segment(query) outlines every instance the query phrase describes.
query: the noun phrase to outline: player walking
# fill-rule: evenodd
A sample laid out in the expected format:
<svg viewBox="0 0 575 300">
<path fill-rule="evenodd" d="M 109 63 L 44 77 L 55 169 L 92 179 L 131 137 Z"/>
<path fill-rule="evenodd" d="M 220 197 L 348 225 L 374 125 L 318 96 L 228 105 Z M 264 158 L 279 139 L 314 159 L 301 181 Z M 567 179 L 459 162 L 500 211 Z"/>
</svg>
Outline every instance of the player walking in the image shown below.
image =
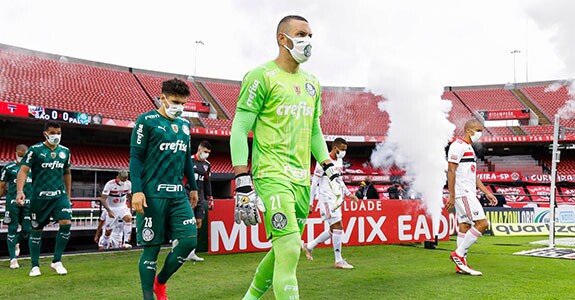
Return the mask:
<svg viewBox="0 0 575 300">
<path fill-rule="evenodd" d="M 237 223 L 243 222 L 247 225 L 255 225 L 261 221 L 258 209 L 263 212 L 266 231 L 272 243 L 272 248 L 259 264 L 254 278 L 243 299 L 248 300 L 259 299 L 272 284 L 276 299 L 300 299 L 296 271 L 300 253 L 300 238 L 308 216 L 310 191 L 310 152 L 320 162 L 337 193 L 341 195 L 343 183 L 341 175 L 330 159 L 320 125 L 319 117 L 322 113 L 320 84 L 315 77 L 299 68 L 311 55 L 311 30 L 307 20 L 299 16 L 286 16 L 278 24 L 276 35 L 279 52 L 278 57 L 248 72 L 243 79 L 230 139 L 232 161 L 236 178 L 236 204 L 235 219 Z M 254 192 L 248 166 L 248 133 L 253 130 L 252 168 Z"/>
<path fill-rule="evenodd" d="M 202 140 L 199 145 L 196 154 L 193 155 L 192 159 L 194 166 L 194 171 L 196 182 L 198 189 L 198 203 L 194 209 L 194 213 L 196 220 L 196 224 L 198 231 L 201 229 L 206 209 L 209 207 L 213 207 L 213 201 L 211 185 L 211 164 L 207 159 L 211 152 L 213 146 L 206 140 Z M 194 249 L 186 259 L 198 262 L 204 261 L 204 258 L 197 256 Z"/>
<path fill-rule="evenodd" d="M 0 173 L 0 197 L 6 192 L 6 210 L 4 219 L 4 223 L 8 225 L 7 242 L 8 250 L 10 258 L 10 268 L 15 269 L 19 268 L 17 257 L 20 251 L 19 246 L 20 242 L 28 239 L 31 230 L 30 215 L 30 211 L 29 199 L 26 199 L 23 205 L 19 205 L 16 200 L 17 193 L 16 188 L 17 175 L 21 166 L 21 162 L 28 148 L 26 145 L 21 144 L 16 147 L 16 160 L 5 165 Z M 32 195 L 31 190 L 32 187 L 30 173 L 28 173 L 24 187 L 24 192 L 28 197 Z M 21 232 L 17 232 L 19 224 L 21 227 Z"/>
<path fill-rule="evenodd" d="M 353 269 L 353 266 L 343 259 L 341 252 L 342 246 L 343 227 L 342 222 L 342 211 L 341 206 L 343 202 L 343 197 L 336 197 L 333 192 L 330 186 L 329 181 L 321 165 L 317 162 L 312 179 L 311 190 L 311 200 L 315 199 L 319 199 L 320 214 L 323 221 L 329 225 L 329 230 L 325 230 L 315 239 L 308 244 L 304 244 L 302 247 L 306 254 L 307 260 L 313 260 L 312 252 L 315 247 L 331 238 L 335 257 L 335 267 L 342 269 Z M 343 159 L 347 150 L 347 142 L 342 138 L 336 138 L 333 143 L 330 153 L 330 158 L 334 161 L 334 165 L 341 171 L 343 168 Z M 343 190 L 344 194 L 354 201 L 358 202 L 358 198 L 354 195 L 344 186 Z"/>
<path fill-rule="evenodd" d="M 40 276 L 39 259 L 41 247 L 41 236 L 45 225 L 49 223 L 50 217 L 60 225 L 57 233 L 53 259 L 50 267 L 60 275 L 64 275 L 68 273 L 60 260 L 70 237 L 72 211 L 69 196 L 71 192 L 72 181 L 70 167 L 70 152 L 68 148 L 60 145 L 61 137 L 61 128 L 59 124 L 54 122 L 46 122 L 44 130 L 45 141 L 34 145 L 29 148 L 21 164 L 17 179 L 17 202 L 21 205 L 26 201 L 24 186 L 27 180 L 28 172 L 31 171 L 33 189 L 30 198 L 30 212 L 32 229 L 29 240 L 30 251 L 32 266 L 29 276 L 33 277 Z"/>
<path fill-rule="evenodd" d="M 144 299 L 154 299 L 154 292 L 159 300 L 167 299 L 166 290 L 166 282 L 182 265 L 189 254 L 197 245 L 197 234 L 196 223 L 190 203 L 197 204 L 197 190 L 191 157 L 189 121 L 180 118 L 190 92 L 185 82 L 175 79 L 162 82 L 161 97 L 162 106 L 157 110 L 146 112 L 138 117 L 131 138 L 130 169 L 133 193 L 132 204 L 137 213 L 137 241 L 144 248 L 139 262 L 139 271 Z M 156 278 L 156 264 L 161 245 L 168 239 L 172 240 L 172 248 L 165 261 L 163 268 Z M 183 184 L 184 174 L 193 191 L 187 196 Z"/>
<path fill-rule="evenodd" d="M 457 239 L 457 248 L 451 255 L 451 259 L 456 265 L 456 272 L 466 274 L 477 276 L 483 275 L 482 273 L 469 267 L 466 260 L 468 250 L 477 240 L 489 225 L 483 209 L 479 201 L 476 196 L 476 189 L 478 188 L 485 194 L 491 205 L 497 204 L 497 200 L 495 197 L 476 176 L 476 156 L 471 144 L 478 141 L 481 138 L 483 127 L 475 118 L 466 122 L 465 127 L 465 134 L 463 138 L 457 139 L 450 145 L 448 153 L 448 179 L 449 199 L 445 206 L 448 211 L 455 206 L 457 218 L 459 225 L 459 231 Z"/>
<path fill-rule="evenodd" d="M 104 208 L 107 212 L 107 216 L 105 222 L 105 231 L 103 237 L 103 245 L 104 249 L 108 249 L 109 240 L 113 230 L 116 228 L 120 220 L 123 220 L 123 248 L 128 249 L 133 248 L 130 243 L 132 228 L 132 216 L 130 210 L 127 206 L 126 201 L 128 197 L 131 198 L 131 183 L 128 179 L 128 171 L 122 170 L 118 172 L 117 177 L 107 182 L 102 192 L 101 202 Z"/>
</svg>

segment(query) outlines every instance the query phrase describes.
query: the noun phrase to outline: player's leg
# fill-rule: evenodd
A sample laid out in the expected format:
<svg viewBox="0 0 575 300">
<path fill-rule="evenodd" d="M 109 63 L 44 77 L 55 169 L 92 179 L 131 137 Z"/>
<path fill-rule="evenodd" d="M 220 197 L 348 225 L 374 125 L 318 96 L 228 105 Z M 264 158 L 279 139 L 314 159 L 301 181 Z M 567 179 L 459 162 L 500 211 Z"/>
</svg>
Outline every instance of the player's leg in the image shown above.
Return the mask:
<svg viewBox="0 0 575 300">
<path fill-rule="evenodd" d="M 275 260 L 274 249 L 272 248 L 261 261 L 256 270 L 256 272 L 248 290 L 244 296 L 242 300 L 255 300 L 260 299 L 263 295 L 272 285 L 272 279 L 273 277 Z"/>
<path fill-rule="evenodd" d="M 335 261 L 335 267 L 342 269 L 353 269 L 353 266 L 348 263 L 343 259 L 342 254 L 343 227 L 341 219 L 341 210 L 339 216 L 338 220 L 330 226 L 332 234 L 332 241 L 334 253 Z"/>
<path fill-rule="evenodd" d="M 331 238 L 332 234 L 330 229 L 326 228 L 320 235 L 310 242 L 308 244 L 304 244 L 304 249 L 306 256 L 307 260 L 313 260 L 312 252 L 315 247 Z M 321 200 L 318 204 L 320 208 L 320 213 L 322 220 L 329 224 L 328 222 L 331 218 L 331 212 L 327 203 Z"/>
<path fill-rule="evenodd" d="M 130 212 L 128 208 L 127 207 L 123 207 L 120 211 L 121 212 L 120 216 L 124 216 L 122 218 L 124 224 L 123 225 L 123 248 L 132 248 L 131 243 L 130 245 L 132 230 L 132 217 Z"/>
<path fill-rule="evenodd" d="M 146 202 L 148 207 L 144 208 L 144 215 L 137 213 L 136 217 L 137 239 L 138 244 L 142 245 L 144 249 L 140 258 L 138 267 L 139 271 L 143 296 L 145 300 L 154 299 L 154 282 L 156 274 L 157 259 L 161 246 L 165 239 L 165 234 L 164 230 L 165 224 L 166 202 L 158 198 L 148 198 Z"/>
<path fill-rule="evenodd" d="M 166 223 L 169 230 L 168 235 L 172 240 L 172 248 L 165 261 L 164 265 L 157 278 L 157 282 L 161 285 L 165 285 L 171 276 L 185 263 L 186 259 L 190 253 L 197 245 L 197 231 L 194 214 L 187 197 L 180 197 L 182 198 L 171 199 L 168 209 L 168 213 Z"/>
<path fill-rule="evenodd" d="M 21 231 L 20 231 L 16 254 L 18 257 L 19 253 L 18 244 L 22 243 L 29 238 L 31 230 L 31 226 L 30 211 L 29 204 L 25 204 L 20 211 L 20 215 L 19 222 L 21 226 Z"/>
<path fill-rule="evenodd" d="M 39 260 L 41 248 L 42 240 L 42 234 L 44 226 L 48 223 L 50 216 L 50 209 L 48 201 L 38 200 L 33 200 L 33 198 L 30 202 L 30 216 L 32 229 L 30 233 L 29 242 L 30 255 L 31 259 L 31 264 L 32 268 L 29 274 L 30 277 L 40 276 L 41 274 L 39 267 Z"/>
<path fill-rule="evenodd" d="M 459 241 L 457 249 L 452 253 L 451 258 L 459 269 L 464 272 L 473 275 L 481 275 L 481 272 L 471 269 L 467 264 L 466 256 L 469 248 L 476 242 L 481 233 L 477 228 L 477 227 L 485 229 L 487 224 L 486 218 L 482 208 L 479 202 L 474 195 L 467 195 L 469 196 L 456 197 L 455 201 L 455 205 L 457 217 L 460 224 L 460 229 L 464 231 L 469 228 L 465 233 L 465 236 Z M 474 228 L 469 225 L 475 223 Z M 466 225 L 461 225 L 462 224 L 468 224 Z"/>
<path fill-rule="evenodd" d="M 7 238 L 7 244 L 9 255 L 11 260 L 16 258 L 15 248 L 19 238 L 18 231 L 18 223 L 19 209 L 12 204 L 7 202 L 6 200 L 7 204 L 4 220 L 4 223 L 7 223 L 8 227 Z"/>
<path fill-rule="evenodd" d="M 54 221 L 59 223 L 59 229 L 56 235 L 56 239 L 53 258 L 51 266 L 59 275 L 63 275 L 67 274 L 67 270 L 63 266 L 61 261 L 62 259 L 62 255 L 69 241 L 71 230 L 71 224 L 72 214 L 71 205 L 68 196 L 64 196 L 54 200 L 52 214 Z"/>
<path fill-rule="evenodd" d="M 202 200 L 200 200 L 197 205 L 193 210 L 196 221 L 196 225 L 198 233 L 198 235 L 201 228 L 205 213 L 205 206 L 206 202 Z M 195 249 L 190 252 L 186 259 L 189 260 L 193 261 L 198 262 L 204 261 L 204 258 L 199 257 L 196 253 L 196 249 Z"/>
</svg>

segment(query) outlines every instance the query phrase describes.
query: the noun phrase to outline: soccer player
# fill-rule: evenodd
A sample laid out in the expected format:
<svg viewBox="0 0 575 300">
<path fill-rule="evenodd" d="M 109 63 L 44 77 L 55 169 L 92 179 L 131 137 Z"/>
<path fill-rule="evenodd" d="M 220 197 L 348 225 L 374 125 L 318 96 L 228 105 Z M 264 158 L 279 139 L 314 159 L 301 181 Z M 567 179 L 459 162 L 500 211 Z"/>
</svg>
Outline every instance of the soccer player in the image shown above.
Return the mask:
<svg viewBox="0 0 575 300">
<path fill-rule="evenodd" d="M 128 249 L 133 248 L 130 243 L 132 228 L 132 216 L 130 210 L 126 204 L 127 197 L 131 198 L 132 189 L 132 185 L 128 178 L 128 171 L 122 170 L 118 172 L 117 177 L 107 182 L 102 192 L 101 202 L 104 208 L 107 212 L 107 217 L 105 221 L 105 232 L 103 236 L 103 245 L 104 249 L 108 249 L 108 243 L 113 230 L 118 224 L 120 220 L 123 220 L 123 248 Z"/>
<path fill-rule="evenodd" d="M 202 140 L 199 145 L 196 154 L 193 155 L 192 159 L 194 166 L 194 170 L 195 178 L 198 189 L 198 203 L 194 209 L 194 213 L 196 220 L 196 224 L 198 231 L 201 229 L 203 219 L 205 214 L 206 208 L 213 207 L 213 201 L 211 185 L 211 164 L 207 159 L 212 151 L 212 145 L 206 140 Z M 204 261 L 204 258 L 197 256 L 194 249 L 186 259 L 198 262 Z"/>
<path fill-rule="evenodd" d="M 495 205 L 497 201 L 496 197 L 492 194 L 476 176 L 476 156 L 471 144 L 477 142 L 481 137 L 483 131 L 483 127 L 481 123 L 475 119 L 471 119 L 465 123 L 465 133 L 463 138 L 457 139 L 450 145 L 448 152 L 448 181 L 449 197 L 445 207 L 448 211 L 455 207 L 459 228 L 457 240 L 457 248 L 451 255 L 451 259 L 456 265 L 456 272 L 459 273 L 480 276 L 482 273 L 469 267 L 466 259 L 468 250 L 477 240 L 489 225 L 483 209 L 479 201 L 476 196 L 476 189 L 478 188 L 485 194 L 491 205 Z"/>
<path fill-rule="evenodd" d="M 44 129 L 45 141 L 34 145 L 29 148 L 21 164 L 17 179 L 17 202 L 22 205 L 26 199 L 24 188 L 28 172 L 31 171 L 32 181 L 32 193 L 30 197 L 30 212 L 32 229 L 29 240 L 30 251 L 32 266 L 29 276 L 33 277 L 40 276 L 39 259 L 41 247 L 41 237 L 44 226 L 49 223 L 50 217 L 59 224 L 59 229 L 57 234 L 53 259 L 50 266 L 60 275 L 66 275 L 67 271 L 61 261 L 62 255 L 70 237 L 72 213 L 71 204 L 69 198 L 71 194 L 72 178 L 70 168 L 70 152 L 68 148 L 60 145 L 62 131 L 60 125 L 54 122 L 46 122 Z"/>
<path fill-rule="evenodd" d="M 190 122 L 180 117 L 190 92 L 185 82 L 175 78 L 163 82 L 161 90 L 161 108 L 144 113 L 137 118 L 131 137 L 130 170 L 133 191 L 132 206 L 136 212 L 137 242 L 144 247 L 139 263 L 139 271 L 144 299 L 154 299 L 154 293 L 159 300 L 167 299 L 166 290 L 166 282 L 182 265 L 189 254 L 197 246 L 197 235 L 196 222 L 192 208 L 198 201 L 197 190 L 194 175 L 190 142 Z M 163 268 L 156 278 L 156 264 L 161 245 L 168 239 L 172 240 L 172 248 L 165 261 Z M 189 198 L 183 185 L 184 174 L 191 187 Z"/>
<path fill-rule="evenodd" d="M 106 210 L 103 209 L 98 221 L 98 226 L 94 237 L 94 241 L 98 246 L 98 250 L 121 248 L 123 236 L 124 229 L 122 220 L 120 219 L 115 228 L 112 229 L 112 232 L 108 240 L 108 245 L 105 249 L 104 244 L 104 234 L 102 234 L 102 230 L 105 225 L 108 214 Z"/>
<path fill-rule="evenodd" d="M 340 174 L 331 161 L 320 126 L 321 104 L 321 90 L 317 78 L 299 68 L 311 55 L 311 30 L 306 18 L 291 15 L 285 17 L 278 23 L 276 35 L 279 52 L 277 58 L 262 65 L 247 73 L 243 80 L 231 131 L 230 143 L 232 163 L 234 167 L 236 188 L 235 192 L 236 208 L 234 217 L 236 222 L 252 226 L 262 221 L 258 210 L 263 212 L 266 231 L 273 246 L 260 263 L 253 280 L 243 299 L 247 300 L 258 299 L 272 286 L 276 299 L 299 299 L 299 294 L 296 270 L 300 254 L 300 240 L 309 210 L 310 196 L 310 152 L 320 162 L 338 195 L 342 194 L 343 182 Z M 248 166 L 248 132 L 253 129 L 252 172 L 250 177 Z M 255 189 L 252 189 L 252 176 Z"/>
<path fill-rule="evenodd" d="M 343 232 L 342 217 L 342 211 L 341 206 L 343 202 L 343 197 L 337 198 L 334 194 L 330 186 L 329 181 L 321 165 L 317 163 L 313 174 L 311 186 L 311 200 L 315 199 L 319 199 L 320 214 L 323 221 L 329 225 L 329 230 L 325 230 L 315 239 L 308 244 L 302 246 L 308 260 L 313 260 L 312 252 L 315 247 L 331 238 L 335 257 L 335 267 L 342 269 L 353 269 L 354 267 L 343 259 L 341 252 Z M 336 138 L 333 143 L 330 153 L 330 158 L 333 160 L 336 167 L 341 172 L 343 168 L 343 159 L 347 150 L 347 142 L 342 138 Z M 344 186 L 343 191 L 345 195 L 357 203 L 358 198 L 353 194 Z"/>
<path fill-rule="evenodd" d="M 16 147 L 16 160 L 4 166 L 0 174 L 0 197 L 6 192 L 6 210 L 4 219 L 4 223 L 8 225 L 7 242 L 8 250 L 10 258 L 10 268 L 15 269 L 19 268 L 17 257 L 19 254 L 19 243 L 28 238 L 30 233 L 31 228 L 29 206 L 29 199 L 25 199 L 24 205 L 19 205 L 16 200 L 17 193 L 16 190 L 16 179 L 21 166 L 21 162 L 28 148 L 26 145 L 21 144 Z M 30 173 L 28 173 L 24 187 L 24 193 L 29 197 L 31 194 L 31 181 Z M 18 234 L 18 226 L 21 225 L 21 230 Z"/>
</svg>

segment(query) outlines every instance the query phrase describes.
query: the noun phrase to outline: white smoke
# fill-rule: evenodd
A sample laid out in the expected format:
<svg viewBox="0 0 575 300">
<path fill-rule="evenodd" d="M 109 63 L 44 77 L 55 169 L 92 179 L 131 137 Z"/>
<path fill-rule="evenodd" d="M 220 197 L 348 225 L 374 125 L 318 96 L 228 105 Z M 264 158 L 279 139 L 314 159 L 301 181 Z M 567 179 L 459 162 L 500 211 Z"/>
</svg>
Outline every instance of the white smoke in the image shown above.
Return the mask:
<svg viewBox="0 0 575 300">
<path fill-rule="evenodd" d="M 569 100 L 565 104 L 564 106 L 560 108 L 557 112 L 561 118 L 575 118 L 575 80 L 570 79 L 567 80 L 556 82 L 552 84 L 545 89 L 545 92 L 557 92 L 561 87 L 566 86 L 566 91 L 569 96 Z"/>
<path fill-rule="evenodd" d="M 387 64 L 386 68 L 377 68 L 380 73 L 372 74 L 370 86 L 373 92 L 384 95 L 385 100 L 379 103 L 380 110 L 388 112 L 390 120 L 389 128 L 385 142 L 377 145 L 371 156 L 371 161 L 374 166 L 382 168 L 390 168 L 394 163 L 406 171 L 406 175 L 414 180 L 410 184 L 411 189 L 421 193 L 427 212 L 432 218 L 434 235 L 438 233 L 440 216 L 443 206 L 443 188 L 446 182 L 446 176 L 447 164 L 445 150 L 448 141 L 452 138 L 455 127 L 447 118 L 452 105 L 450 101 L 441 100 L 441 85 L 430 82 L 431 75 L 414 72 L 401 67 L 391 67 Z"/>
</svg>

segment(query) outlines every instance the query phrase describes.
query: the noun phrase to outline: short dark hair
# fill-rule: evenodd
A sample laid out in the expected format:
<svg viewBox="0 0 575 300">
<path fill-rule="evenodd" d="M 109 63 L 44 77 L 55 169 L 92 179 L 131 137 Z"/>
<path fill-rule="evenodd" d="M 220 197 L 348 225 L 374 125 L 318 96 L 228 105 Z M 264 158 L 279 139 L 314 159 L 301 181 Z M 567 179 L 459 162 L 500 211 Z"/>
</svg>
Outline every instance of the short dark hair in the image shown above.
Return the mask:
<svg viewBox="0 0 575 300">
<path fill-rule="evenodd" d="M 167 96 L 167 95 L 178 96 L 187 97 L 190 95 L 190 91 L 188 85 L 183 81 L 179 79 L 175 78 L 171 79 L 163 82 L 162 83 L 161 93 Z"/>
<path fill-rule="evenodd" d="M 308 20 L 301 16 L 297 15 L 288 15 L 281 19 L 277 26 L 276 35 L 280 33 L 280 28 L 285 24 L 292 20 L 296 20 L 303 21 L 307 23 L 309 23 Z"/>
<path fill-rule="evenodd" d="M 44 127 L 44 131 L 46 131 L 50 128 L 61 128 L 61 127 L 58 123 L 51 121 L 47 122 L 46 122 Z"/>
<path fill-rule="evenodd" d="M 211 151 L 212 150 L 212 146 L 210 142 L 206 140 L 204 140 L 200 142 L 199 146 L 203 147 Z"/>
<path fill-rule="evenodd" d="M 339 137 L 335 139 L 333 143 L 334 146 L 341 145 L 348 145 L 347 141 L 344 139 L 340 137 Z"/>
</svg>

